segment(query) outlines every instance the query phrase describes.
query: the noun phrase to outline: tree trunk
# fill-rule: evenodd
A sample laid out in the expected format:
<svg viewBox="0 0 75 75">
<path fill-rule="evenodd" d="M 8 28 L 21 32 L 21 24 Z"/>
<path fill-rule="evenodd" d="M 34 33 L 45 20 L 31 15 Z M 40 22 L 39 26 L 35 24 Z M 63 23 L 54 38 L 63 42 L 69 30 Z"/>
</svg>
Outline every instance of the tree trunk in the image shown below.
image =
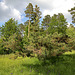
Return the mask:
<svg viewBox="0 0 75 75">
<path fill-rule="evenodd" d="M 28 37 L 29 39 L 30 29 L 30 19 L 29 17 L 29 21 L 28 30 Z"/>
</svg>

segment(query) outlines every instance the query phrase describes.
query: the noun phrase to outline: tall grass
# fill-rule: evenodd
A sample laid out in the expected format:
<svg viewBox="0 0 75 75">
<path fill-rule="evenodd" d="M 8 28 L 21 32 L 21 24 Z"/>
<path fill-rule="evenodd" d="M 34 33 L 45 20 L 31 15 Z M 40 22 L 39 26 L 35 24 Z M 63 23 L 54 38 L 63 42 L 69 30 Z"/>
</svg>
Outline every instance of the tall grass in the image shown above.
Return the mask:
<svg viewBox="0 0 75 75">
<path fill-rule="evenodd" d="M 67 54 L 69 55 L 65 54 L 59 57 L 53 57 L 47 60 L 46 61 L 45 65 L 42 61 L 40 61 L 36 58 L 25 57 L 27 58 L 18 57 L 17 59 L 14 59 L 14 54 L 10 54 L 12 55 L 0 55 L 0 75 L 74 75 L 75 73 L 75 54 Z"/>
</svg>

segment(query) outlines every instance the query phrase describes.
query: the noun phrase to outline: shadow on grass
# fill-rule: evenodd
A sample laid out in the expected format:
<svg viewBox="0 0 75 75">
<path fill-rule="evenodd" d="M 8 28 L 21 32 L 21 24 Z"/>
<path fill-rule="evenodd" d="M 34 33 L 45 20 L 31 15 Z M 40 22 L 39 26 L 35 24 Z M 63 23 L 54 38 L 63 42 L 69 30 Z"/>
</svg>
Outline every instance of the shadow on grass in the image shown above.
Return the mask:
<svg viewBox="0 0 75 75">
<path fill-rule="evenodd" d="M 50 75 L 50 72 L 53 70 L 48 67 L 49 66 L 38 64 L 34 64 L 36 65 L 30 64 L 23 64 L 21 65 L 27 67 L 31 70 L 30 71 L 34 70 L 35 74 L 38 75 Z M 32 74 L 31 73 L 31 75 L 32 75 Z"/>
<path fill-rule="evenodd" d="M 69 74 L 73 75 L 73 73 L 75 73 L 74 65 L 75 59 L 75 54 L 71 54 L 73 55 L 64 55 L 57 57 L 51 57 L 51 58 L 46 60 L 45 62 L 41 61 L 40 60 L 40 65 L 39 63 L 33 64 L 35 63 L 31 64 L 22 64 L 23 67 L 26 67 L 32 71 L 33 69 L 36 74 L 37 75 L 71 75 Z M 31 73 L 31 75 L 32 75 L 32 74 Z"/>
</svg>

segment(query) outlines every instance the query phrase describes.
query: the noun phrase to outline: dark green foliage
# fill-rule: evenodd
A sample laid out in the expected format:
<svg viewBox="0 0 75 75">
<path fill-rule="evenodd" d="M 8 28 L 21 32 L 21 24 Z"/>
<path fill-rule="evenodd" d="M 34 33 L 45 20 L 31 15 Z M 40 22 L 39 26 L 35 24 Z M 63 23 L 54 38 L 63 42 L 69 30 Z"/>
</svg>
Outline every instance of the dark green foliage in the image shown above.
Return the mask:
<svg viewBox="0 0 75 75">
<path fill-rule="evenodd" d="M 18 33 L 19 31 L 17 25 L 17 21 L 14 20 L 16 19 L 11 19 L 13 18 L 9 19 L 10 20 L 4 23 L 6 24 L 1 27 L 1 32 L 2 36 L 3 36 L 7 39 L 8 38 L 15 33 Z"/>
<path fill-rule="evenodd" d="M 49 58 L 53 56 L 59 56 L 68 51 L 71 50 L 71 46 L 69 46 L 70 42 L 69 44 L 70 40 L 69 42 L 70 38 L 66 35 L 58 34 L 57 32 L 52 35 L 40 36 L 38 41 L 40 41 L 38 43 L 40 48 L 39 52 L 40 50 L 40 54 L 38 51 L 37 55 L 38 53 L 38 58 L 40 59 L 44 58 L 45 59 Z M 73 42 L 72 43 L 73 45 Z"/>
<path fill-rule="evenodd" d="M 50 15 L 47 15 L 43 18 L 42 25 L 45 30 L 49 27 L 49 22 L 50 24 L 51 19 Z"/>
<path fill-rule="evenodd" d="M 6 38 L 5 37 L 1 37 L 0 42 L 0 54 L 9 54 L 13 52 L 13 51 L 8 48 L 8 50 L 5 46 Z"/>
<path fill-rule="evenodd" d="M 9 19 L 9 21 L 5 22 L 5 25 L 1 27 L 1 33 L 0 46 L 1 47 L 0 50 L 1 51 L 8 54 L 12 52 L 15 52 L 17 46 L 16 42 L 17 43 L 16 41 L 19 36 L 17 35 L 21 33 L 20 32 L 19 30 L 17 21 L 14 20 L 16 19 L 11 19 L 13 18 Z"/>
<path fill-rule="evenodd" d="M 14 34 L 8 38 L 8 41 L 5 41 L 5 45 L 4 46 L 6 49 L 7 50 L 11 49 L 14 53 L 15 52 L 18 50 L 22 50 L 21 47 L 21 40 L 22 40 L 20 35 L 17 35 L 16 33 Z"/>
<path fill-rule="evenodd" d="M 51 19 L 51 22 L 50 22 L 48 30 L 49 34 L 51 33 L 52 34 L 56 32 L 64 34 L 66 34 L 67 24 L 66 20 L 63 14 L 62 13 L 58 13 L 58 15 L 54 14 Z"/>
</svg>

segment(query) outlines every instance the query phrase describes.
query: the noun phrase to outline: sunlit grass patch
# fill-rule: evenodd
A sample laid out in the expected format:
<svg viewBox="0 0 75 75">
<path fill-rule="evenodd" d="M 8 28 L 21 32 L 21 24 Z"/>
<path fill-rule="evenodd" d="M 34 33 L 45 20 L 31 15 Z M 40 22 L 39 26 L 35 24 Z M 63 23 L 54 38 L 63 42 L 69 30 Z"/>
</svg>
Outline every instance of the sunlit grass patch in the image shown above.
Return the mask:
<svg viewBox="0 0 75 75">
<path fill-rule="evenodd" d="M 72 52 L 69 51 L 64 53 L 65 54 L 75 54 L 75 50 L 72 50 Z"/>
</svg>

